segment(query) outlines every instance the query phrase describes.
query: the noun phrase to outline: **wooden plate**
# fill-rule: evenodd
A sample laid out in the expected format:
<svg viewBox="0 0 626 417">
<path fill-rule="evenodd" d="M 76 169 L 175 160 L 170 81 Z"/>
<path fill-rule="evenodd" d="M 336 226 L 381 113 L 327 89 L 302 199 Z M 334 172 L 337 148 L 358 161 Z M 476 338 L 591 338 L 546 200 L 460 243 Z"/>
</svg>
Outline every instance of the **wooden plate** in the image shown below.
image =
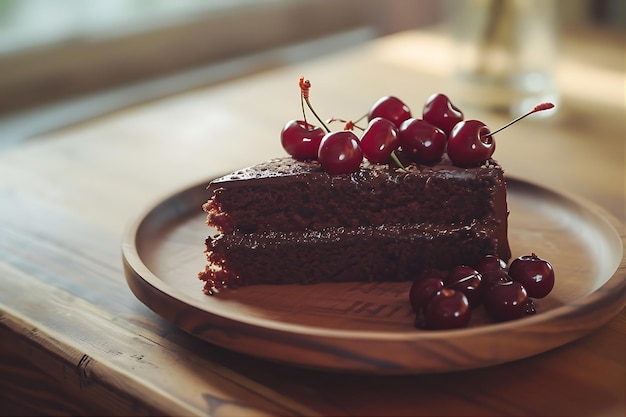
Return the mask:
<svg viewBox="0 0 626 417">
<path fill-rule="evenodd" d="M 251 286 L 207 296 L 201 290 L 202 284 L 196 277 L 205 265 L 204 240 L 212 231 L 204 225 L 205 215 L 200 206 L 210 197 L 206 189 L 208 181 L 178 192 L 152 207 L 131 224 L 124 238 L 122 250 L 127 282 L 136 297 L 154 311 L 190 334 L 214 344 L 243 353 L 279 362 L 320 369 L 387 374 L 427 373 L 460 370 L 489 366 L 532 356 L 572 341 L 603 325 L 618 314 L 626 304 L 626 273 L 623 226 L 601 208 L 572 196 L 568 196 L 516 179 L 508 178 L 508 200 L 511 213 L 509 235 L 514 257 L 534 252 L 553 263 L 557 280 L 554 290 L 548 297 L 536 301 L 538 314 L 511 322 L 491 323 L 480 308 L 476 309 L 467 329 L 440 331 L 421 331 L 412 327 L 413 315 L 408 304 L 409 283 L 365 283 L 265 286 Z"/>
</svg>

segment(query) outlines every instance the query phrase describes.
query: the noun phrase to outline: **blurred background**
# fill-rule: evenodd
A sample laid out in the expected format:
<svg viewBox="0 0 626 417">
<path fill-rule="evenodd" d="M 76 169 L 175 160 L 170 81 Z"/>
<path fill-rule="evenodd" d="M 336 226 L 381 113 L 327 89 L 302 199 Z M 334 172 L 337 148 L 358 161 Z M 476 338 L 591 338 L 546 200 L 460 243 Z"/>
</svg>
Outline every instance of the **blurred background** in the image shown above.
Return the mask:
<svg viewBox="0 0 626 417">
<path fill-rule="evenodd" d="M 503 5 L 530 3 L 522 0 L 254 0 L 0 0 L 0 146 L 119 108 L 196 87 L 210 85 L 255 72 L 333 52 L 391 33 L 427 26 L 441 26 L 453 36 L 467 37 L 475 26 L 465 27 L 459 24 L 458 17 L 477 10 L 492 19 L 481 25 L 494 32 L 493 21 L 506 28 L 511 22 L 488 11 L 501 10 Z M 548 3 L 552 11 L 547 24 L 554 30 L 554 48 L 560 48 L 558 40 L 564 31 L 594 31 L 593 42 L 602 43 L 602 32 L 623 34 L 626 26 L 626 2 L 622 0 L 538 0 L 542 8 Z M 625 57 L 621 55 L 610 65 L 623 68 Z"/>
</svg>

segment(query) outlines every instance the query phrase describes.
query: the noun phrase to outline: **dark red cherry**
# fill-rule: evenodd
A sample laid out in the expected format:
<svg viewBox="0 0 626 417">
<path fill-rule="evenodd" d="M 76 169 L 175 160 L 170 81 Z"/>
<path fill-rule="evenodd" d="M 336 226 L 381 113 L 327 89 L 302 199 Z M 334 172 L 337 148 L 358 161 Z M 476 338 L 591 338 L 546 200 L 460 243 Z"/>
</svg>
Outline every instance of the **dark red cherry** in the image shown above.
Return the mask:
<svg viewBox="0 0 626 417">
<path fill-rule="evenodd" d="M 458 123 L 452 130 L 448 138 L 447 151 L 450 158 L 455 165 L 462 167 L 469 167 L 480 166 L 492 156 L 495 150 L 495 141 L 491 135 L 489 130 L 485 124 L 477 120 L 466 120 Z"/>
<path fill-rule="evenodd" d="M 526 314 L 528 297 L 527 291 L 519 282 L 512 281 L 493 284 L 486 292 L 484 300 L 484 307 L 490 317 L 497 321 L 506 321 L 520 318 Z"/>
<path fill-rule="evenodd" d="M 537 298 L 542 298 L 548 295 L 553 289 L 555 281 L 555 277 L 553 267 L 549 262 L 538 257 L 536 254 L 532 253 L 531 255 L 525 255 L 513 260 L 509 268 L 509 274 L 513 280 L 523 285 L 526 289 L 530 297 Z"/>
<path fill-rule="evenodd" d="M 396 127 L 391 121 L 380 117 L 376 117 L 370 121 L 368 126 L 362 135 L 360 141 L 364 156 L 372 163 L 385 163 L 389 162 L 391 153 L 398 148 L 399 144 L 398 139 L 398 131 Z"/>
<path fill-rule="evenodd" d="M 512 280 L 507 271 L 503 269 L 494 269 L 492 270 L 488 270 L 481 273 L 482 279 L 482 283 L 485 293 L 488 288 L 495 284 L 511 282 Z"/>
<path fill-rule="evenodd" d="M 472 310 L 466 297 L 462 292 L 447 288 L 443 288 L 434 294 L 424 309 L 423 319 L 426 329 L 447 329 L 462 328 L 467 326 L 471 318 Z"/>
<path fill-rule="evenodd" d="M 301 120 L 291 120 L 285 124 L 281 132 L 281 142 L 283 147 L 288 154 L 297 159 L 302 160 L 317 159 L 319 146 L 322 139 L 325 134 L 324 130 Z"/>
<path fill-rule="evenodd" d="M 318 152 L 318 159 L 325 171 L 332 175 L 338 175 L 350 173 L 356 171 L 362 162 L 363 158 L 363 152 L 360 146 L 357 136 L 351 131 L 342 130 L 344 131 L 336 131 L 328 133 L 322 138 Z"/>
<path fill-rule="evenodd" d="M 443 94 L 432 94 L 427 100 L 423 109 L 423 119 L 444 131 L 445 134 L 449 136 L 452 129 L 456 124 L 464 119 L 464 116 L 461 110 L 454 106 L 447 96 Z"/>
<path fill-rule="evenodd" d="M 479 166 L 491 157 L 495 150 L 495 144 L 494 135 L 515 123 L 536 112 L 547 110 L 553 108 L 555 104 L 549 103 L 541 103 L 529 111 L 492 132 L 481 122 L 476 120 L 461 121 L 454 126 L 448 137 L 448 154 L 453 163 L 458 166 L 465 167 Z"/>
<path fill-rule="evenodd" d="M 474 307 L 480 305 L 483 300 L 483 294 L 482 277 L 480 273 L 475 269 L 465 265 L 461 265 L 452 269 L 444 281 L 447 288 L 452 288 L 462 292 L 467 298 L 470 306 Z"/>
<path fill-rule="evenodd" d="M 442 157 L 446 147 L 447 137 L 443 131 L 430 123 L 421 119 L 409 118 L 402 123 L 399 130 L 398 138 L 404 154 L 413 161 L 422 164 L 429 164 L 438 162 Z"/>
<path fill-rule="evenodd" d="M 427 305 L 430 299 L 435 293 L 443 288 L 445 283 L 440 279 L 432 276 L 414 282 L 411 287 L 409 293 L 409 300 L 414 312 L 421 313 L 423 308 Z"/>
<path fill-rule="evenodd" d="M 368 122 L 378 117 L 391 121 L 398 129 L 403 121 L 411 117 L 411 111 L 407 105 L 399 99 L 393 96 L 385 96 L 376 101 L 368 113 Z"/>
<path fill-rule="evenodd" d="M 494 255 L 488 254 L 480 260 L 476 266 L 476 270 L 482 274 L 488 271 L 497 270 L 507 270 L 507 265 L 505 261 Z"/>
</svg>

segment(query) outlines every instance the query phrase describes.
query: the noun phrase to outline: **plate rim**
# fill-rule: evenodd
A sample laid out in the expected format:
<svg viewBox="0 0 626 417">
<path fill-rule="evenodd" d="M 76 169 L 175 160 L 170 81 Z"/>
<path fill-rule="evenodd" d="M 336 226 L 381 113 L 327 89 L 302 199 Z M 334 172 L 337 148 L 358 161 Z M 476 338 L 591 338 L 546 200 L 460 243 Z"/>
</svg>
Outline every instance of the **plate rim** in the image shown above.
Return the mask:
<svg viewBox="0 0 626 417">
<path fill-rule="evenodd" d="M 568 303 L 534 316 L 518 320 L 458 329 L 423 332 L 389 332 L 378 330 L 367 330 L 331 329 L 318 326 L 279 322 L 269 319 L 251 316 L 244 320 L 207 309 L 201 301 L 170 285 L 151 271 L 143 261 L 136 244 L 140 229 L 149 216 L 169 201 L 174 201 L 202 187 L 206 188 L 211 180 L 196 181 L 162 197 L 146 207 L 127 224 L 122 239 L 122 259 L 127 283 L 136 298 L 162 317 L 167 316 L 145 301 L 145 293 L 136 286 L 146 285 L 164 296 L 183 304 L 205 315 L 252 329 L 277 332 L 291 336 L 303 336 L 345 341 L 403 342 L 414 343 L 424 340 L 441 340 L 453 336 L 458 339 L 470 338 L 505 330 L 529 329 L 540 323 L 563 320 L 573 315 L 601 307 L 603 311 L 610 309 L 613 313 L 607 315 L 595 326 L 574 337 L 569 341 L 579 338 L 605 324 L 626 307 L 626 235 L 623 224 L 613 215 L 597 204 L 574 194 L 553 189 L 530 181 L 506 175 L 506 183 L 515 183 L 519 186 L 535 188 L 575 203 L 605 222 L 612 228 L 621 244 L 621 259 L 612 275 L 598 288 L 576 299 L 576 304 Z M 197 337 L 202 337 L 175 323 L 175 325 Z M 238 350 L 250 355 L 249 349 Z M 281 359 L 271 357 L 265 359 Z"/>
</svg>

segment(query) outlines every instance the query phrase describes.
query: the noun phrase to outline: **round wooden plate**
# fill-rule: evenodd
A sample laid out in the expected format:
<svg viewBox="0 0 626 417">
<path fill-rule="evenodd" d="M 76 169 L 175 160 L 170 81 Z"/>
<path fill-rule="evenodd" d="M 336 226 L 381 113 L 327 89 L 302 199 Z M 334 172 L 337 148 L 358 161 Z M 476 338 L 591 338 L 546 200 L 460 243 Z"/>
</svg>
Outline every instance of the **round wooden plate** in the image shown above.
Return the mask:
<svg viewBox="0 0 626 417">
<path fill-rule="evenodd" d="M 618 314 L 626 304 L 626 272 L 623 225 L 599 207 L 573 196 L 567 196 L 521 180 L 508 178 L 508 197 L 510 213 L 509 237 L 514 257 L 535 252 L 552 263 L 556 273 L 556 286 L 549 296 L 536 302 L 538 314 L 506 323 L 492 323 L 480 308 L 476 309 L 469 328 L 444 331 L 421 331 L 413 327 L 413 314 L 408 303 L 409 283 L 364 283 L 264 286 L 252 286 L 223 291 L 213 297 L 205 295 L 196 274 L 205 266 L 204 239 L 213 232 L 207 228 L 201 206 L 210 196 L 206 189 L 208 181 L 183 190 L 156 204 L 131 224 L 124 237 L 122 251 L 127 282 L 136 297 L 154 311 L 190 334 L 214 344 L 243 353 L 279 362 L 319 369 L 386 374 L 433 373 L 484 367 L 532 356 L 572 341 L 603 325 Z"/>
</svg>

